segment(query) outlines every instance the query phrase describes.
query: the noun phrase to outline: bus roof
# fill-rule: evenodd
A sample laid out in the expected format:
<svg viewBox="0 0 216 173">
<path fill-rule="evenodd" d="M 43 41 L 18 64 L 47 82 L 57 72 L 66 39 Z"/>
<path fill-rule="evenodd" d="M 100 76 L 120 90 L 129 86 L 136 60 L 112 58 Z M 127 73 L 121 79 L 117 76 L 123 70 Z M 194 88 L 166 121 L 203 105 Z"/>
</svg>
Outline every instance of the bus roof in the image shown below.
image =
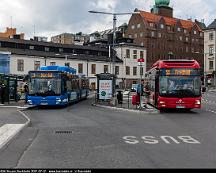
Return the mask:
<svg viewBox="0 0 216 173">
<path fill-rule="evenodd" d="M 40 66 L 40 71 L 57 71 L 66 72 L 72 74 L 76 75 L 74 74 L 76 74 L 76 69 L 70 67 L 64 66 L 42 66 L 41 68 Z"/>
<path fill-rule="evenodd" d="M 152 68 L 160 68 L 158 69 L 165 68 L 200 68 L 200 67 L 199 63 L 195 60 L 180 59 L 178 60 L 179 59 L 176 59 L 172 60 L 160 60 L 158 61 L 154 64 L 153 64 Z"/>
</svg>

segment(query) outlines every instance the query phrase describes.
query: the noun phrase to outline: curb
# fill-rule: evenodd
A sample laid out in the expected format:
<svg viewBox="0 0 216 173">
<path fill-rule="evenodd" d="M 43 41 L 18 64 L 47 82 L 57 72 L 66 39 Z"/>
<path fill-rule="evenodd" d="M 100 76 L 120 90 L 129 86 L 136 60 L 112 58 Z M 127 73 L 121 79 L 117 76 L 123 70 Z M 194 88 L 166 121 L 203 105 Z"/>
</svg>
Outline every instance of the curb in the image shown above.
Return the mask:
<svg viewBox="0 0 216 173">
<path fill-rule="evenodd" d="M 25 124 L 24 123 L 20 129 L 19 129 L 5 141 L 0 145 L 0 149 L 3 149 L 9 145 L 15 137 L 17 137 L 24 129 L 30 125 L 31 121 L 27 116 L 28 115 L 25 115 L 22 111 L 18 110 L 16 111 L 19 112 L 26 120 L 27 118 L 27 122 Z"/>
<path fill-rule="evenodd" d="M 124 111 L 136 113 L 150 114 L 154 114 L 159 113 L 157 111 L 153 112 L 154 111 L 149 111 L 143 110 L 145 111 L 135 110 L 120 108 L 118 108 L 109 106 L 105 106 L 92 103 L 92 106 L 103 108 L 105 108 L 115 110 Z"/>
</svg>

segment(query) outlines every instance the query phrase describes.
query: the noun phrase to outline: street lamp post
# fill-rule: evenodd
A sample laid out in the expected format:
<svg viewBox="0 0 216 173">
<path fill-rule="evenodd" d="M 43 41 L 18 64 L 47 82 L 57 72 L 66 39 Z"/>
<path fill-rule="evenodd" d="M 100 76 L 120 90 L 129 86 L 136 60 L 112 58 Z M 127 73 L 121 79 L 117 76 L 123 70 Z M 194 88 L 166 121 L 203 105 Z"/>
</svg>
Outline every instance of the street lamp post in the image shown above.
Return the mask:
<svg viewBox="0 0 216 173">
<path fill-rule="evenodd" d="M 115 74 L 115 50 L 116 34 L 116 26 L 117 16 L 122 15 L 128 15 L 135 14 L 139 14 L 139 12 L 127 13 L 111 13 L 107 12 L 93 11 L 89 11 L 89 13 L 103 14 L 108 15 L 112 15 L 113 17 L 113 43 L 112 48 L 113 46 L 112 61 L 112 68 L 113 66 L 112 70 L 112 74 Z"/>
</svg>

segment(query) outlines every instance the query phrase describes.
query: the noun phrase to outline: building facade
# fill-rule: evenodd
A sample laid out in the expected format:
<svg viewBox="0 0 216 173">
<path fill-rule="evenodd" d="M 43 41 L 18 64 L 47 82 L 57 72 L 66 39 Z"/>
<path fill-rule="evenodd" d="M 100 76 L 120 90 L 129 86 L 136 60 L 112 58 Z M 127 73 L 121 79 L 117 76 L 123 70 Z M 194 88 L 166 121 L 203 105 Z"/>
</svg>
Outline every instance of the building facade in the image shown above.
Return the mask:
<svg viewBox="0 0 216 173">
<path fill-rule="evenodd" d="M 168 59 L 172 58 L 179 59 L 194 59 L 203 65 L 203 55 L 201 54 L 204 50 L 204 33 L 202 29 L 203 26 L 201 22 L 189 20 L 185 20 L 179 19 L 173 17 L 173 9 L 169 6 L 170 0 L 156 0 L 154 6 L 150 12 L 148 12 L 136 9 L 135 11 L 140 12 L 137 14 L 133 14 L 129 21 L 128 28 L 126 33 L 126 37 L 133 38 L 135 43 L 139 45 L 147 47 L 147 69 L 148 71 L 156 61 L 160 59 Z"/>
<path fill-rule="evenodd" d="M 206 75 L 207 79 L 207 82 L 212 85 L 213 83 L 216 87 L 216 74 L 215 76 L 216 68 L 216 19 L 205 29 L 204 34 L 204 61 L 205 59 L 204 67 L 204 71 Z"/>
<path fill-rule="evenodd" d="M 95 47 L 86 46 L 70 45 L 65 45 L 52 43 L 40 42 L 30 40 L 8 39 L 0 38 L 0 73 L 7 74 L 20 75 L 18 76 L 24 75 L 23 76 L 27 75 L 29 71 L 34 70 L 38 70 L 42 66 L 56 66 L 54 65 L 63 66 L 69 66 L 75 68 L 79 74 L 83 74 L 90 79 L 90 87 L 95 90 L 97 86 L 96 74 L 105 73 L 110 73 L 111 61 L 109 57 L 109 50 L 107 49 Z M 115 65 L 119 70 L 117 77 L 122 79 L 122 67 L 123 61 L 117 57 L 115 57 Z"/>
<path fill-rule="evenodd" d="M 76 34 L 67 33 L 63 33 L 59 35 L 51 37 L 51 42 L 55 43 L 64 44 L 80 45 L 83 45 L 89 41 L 89 36 L 85 34 L 82 34 L 81 32 Z"/>
<path fill-rule="evenodd" d="M 122 80 L 118 79 L 122 82 L 119 82 L 119 86 L 122 88 L 128 89 L 131 88 L 132 84 L 137 84 L 139 83 L 141 78 L 144 78 L 144 75 L 146 71 L 146 48 L 145 48 L 142 46 L 137 46 L 136 44 L 132 44 L 125 43 L 121 44 L 118 44 L 115 48 L 117 55 L 123 62 L 122 67 L 122 76 L 121 74 Z M 138 59 L 143 59 L 145 60 L 143 64 L 142 62 L 142 66 L 139 66 L 138 61 Z"/>
</svg>

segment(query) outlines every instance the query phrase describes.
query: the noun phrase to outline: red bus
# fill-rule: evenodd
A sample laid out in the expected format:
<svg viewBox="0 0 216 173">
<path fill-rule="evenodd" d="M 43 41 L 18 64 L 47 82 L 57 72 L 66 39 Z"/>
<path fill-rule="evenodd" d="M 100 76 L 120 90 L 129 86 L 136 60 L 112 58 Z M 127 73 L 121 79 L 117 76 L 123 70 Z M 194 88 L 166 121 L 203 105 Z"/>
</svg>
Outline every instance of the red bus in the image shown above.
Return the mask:
<svg viewBox="0 0 216 173">
<path fill-rule="evenodd" d="M 150 92 L 148 97 L 147 102 L 152 105 L 159 109 L 159 110 L 167 108 L 176 109 L 188 109 L 188 110 L 196 108 L 201 109 L 201 95 L 202 97 L 201 89 L 202 85 L 201 80 L 201 75 L 200 66 L 198 62 L 194 60 L 160 60 L 153 65 L 151 70 L 147 72 L 146 76 L 147 78 L 147 87 Z"/>
</svg>

